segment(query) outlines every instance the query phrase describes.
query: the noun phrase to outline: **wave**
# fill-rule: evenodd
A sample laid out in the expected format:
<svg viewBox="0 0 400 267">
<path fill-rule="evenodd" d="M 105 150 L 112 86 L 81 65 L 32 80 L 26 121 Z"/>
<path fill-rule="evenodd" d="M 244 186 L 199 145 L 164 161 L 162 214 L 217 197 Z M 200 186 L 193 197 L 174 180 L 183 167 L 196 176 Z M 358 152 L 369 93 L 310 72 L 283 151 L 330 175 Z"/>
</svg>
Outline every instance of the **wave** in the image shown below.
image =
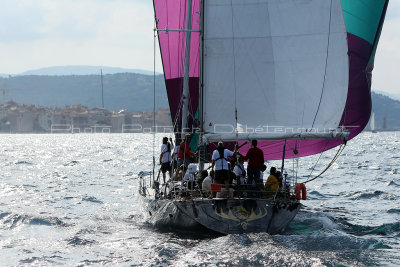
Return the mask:
<svg viewBox="0 0 400 267">
<path fill-rule="evenodd" d="M 390 209 L 386 212 L 389 213 L 395 213 L 400 214 L 400 209 L 399 209 L 393 208 L 395 209 Z"/>
<path fill-rule="evenodd" d="M 69 245 L 76 246 L 82 246 L 91 245 L 97 242 L 94 242 L 96 241 L 81 238 L 76 236 L 74 236 L 74 237 L 67 240 L 66 240 Z"/>
<path fill-rule="evenodd" d="M 309 191 L 307 195 L 307 198 L 310 199 L 314 199 L 325 198 L 326 196 L 322 194 L 317 191 L 313 190 L 314 191 Z"/>
<path fill-rule="evenodd" d="M 400 184 L 397 183 L 392 180 L 392 182 L 391 180 L 388 184 L 388 186 L 400 186 Z"/>
<path fill-rule="evenodd" d="M 26 161 L 19 161 L 15 163 L 15 165 L 19 165 L 24 164 L 29 165 L 33 165 L 33 163 Z"/>
<path fill-rule="evenodd" d="M 82 198 L 82 201 L 92 202 L 94 203 L 103 204 L 103 202 L 99 200 L 95 197 L 87 196 L 86 196 Z"/>
<path fill-rule="evenodd" d="M 79 162 L 74 160 L 70 162 L 64 164 L 64 166 L 73 166 L 78 164 Z"/>
<path fill-rule="evenodd" d="M 162 247 L 158 260 L 168 260 L 167 264 L 173 264 L 179 266 L 284 266 L 361 266 L 368 264 L 377 265 L 378 264 L 365 253 L 360 254 L 359 243 L 352 238 L 345 237 L 338 235 L 316 235 L 310 236 L 288 235 L 276 235 L 272 236 L 265 233 L 254 233 L 252 234 L 229 235 L 203 241 L 191 246 L 178 246 L 179 253 L 173 255 L 174 250 L 170 249 L 166 251 Z M 377 241 L 370 241 L 363 244 L 366 247 Z M 348 246 L 348 239 L 352 239 L 353 246 Z"/>
<path fill-rule="evenodd" d="M 152 172 L 150 171 L 140 171 L 138 174 L 139 178 L 141 176 L 148 176 L 152 175 Z"/>
<path fill-rule="evenodd" d="M 24 225 L 34 225 L 51 226 L 55 226 L 66 227 L 70 226 L 69 224 L 65 223 L 57 217 L 39 217 L 28 215 L 22 215 L 9 213 L 5 212 L 7 213 L 2 213 L 0 214 L 0 218 L 3 222 L 3 224 L 8 225 L 9 229 L 13 229 L 19 225 L 23 224 Z"/>
<path fill-rule="evenodd" d="M 329 233 L 334 232 L 341 232 L 345 234 L 349 234 L 355 236 L 396 236 L 400 235 L 400 222 L 388 223 L 376 226 L 367 226 L 349 223 L 345 216 L 334 216 L 330 213 L 322 212 L 300 212 L 296 218 L 288 225 L 287 234 L 299 234 L 305 236 L 323 232 Z M 400 212 L 400 209 L 392 209 L 392 213 Z"/>
<path fill-rule="evenodd" d="M 397 198 L 397 196 L 387 192 L 377 190 L 375 191 L 363 192 L 359 191 L 352 193 L 346 196 L 348 197 L 352 200 L 369 199 L 377 198 L 389 200 L 396 200 Z"/>
<path fill-rule="evenodd" d="M 341 223 L 343 226 L 343 230 L 348 233 L 353 235 L 360 236 L 374 235 L 375 237 L 376 235 L 383 236 L 398 236 L 400 233 L 400 222 L 390 223 L 380 225 L 376 226 L 368 226 L 353 224 L 343 220 Z"/>
</svg>

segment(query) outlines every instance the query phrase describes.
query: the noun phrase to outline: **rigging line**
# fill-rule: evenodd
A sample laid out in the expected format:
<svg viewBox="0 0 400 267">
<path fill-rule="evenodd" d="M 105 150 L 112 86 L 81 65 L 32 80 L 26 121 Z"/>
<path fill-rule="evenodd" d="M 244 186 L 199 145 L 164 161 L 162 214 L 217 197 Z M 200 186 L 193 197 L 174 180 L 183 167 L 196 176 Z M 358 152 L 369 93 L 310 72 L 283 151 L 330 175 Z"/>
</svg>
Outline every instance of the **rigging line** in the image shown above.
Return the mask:
<svg viewBox="0 0 400 267">
<path fill-rule="evenodd" d="M 231 10 L 232 14 L 231 19 L 232 39 L 233 57 L 233 72 L 234 92 L 234 98 L 235 110 L 234 117 L 235 115 L 235 120 L 236 126 L 235 124 L 236 140 L 236 144 L 238 144 L 238 130 L 237 103 L 237 97 L 236 78 L 236 67 L 235 48 L 235 43 L 234 24 L 234 13 L 233 4 L 232 0 L 230 1 L 231 5 Z"/>
<path fill-rule="evenodd" d="M 156 95 L 155 97 L 156 89 L 156 45 L 157 31 L 154 31 L 153 34 L 153 146 L 152 150 L 153 154 L 153 171 L 152 169 L 153 176 L 153 180 L 154 182 L 155 174 L 155 129 L 156 131 L 155 124 L 155 117 L 156 99 Z M 156 28 L 156 18 L 154 21 L 154 28 Z"/>
<path fill-rule="evenodd" d="M 301 129 L 300 127 L 302 133 L 303 129 L 304 119 L 305 107 L 305 103 L 303 103 L 303 112 L 302 116 Z M 298 141 L 300 141 L 296 139 L 295 144 L 295 150 L 297 150 Z"/>
<path fill-rule="evenodd" d="M 315 168 L 319 162 L 322 156 L 322 154 L 327 150 L 325 150 L 329 142 L 329 140 L 327 140 L 324 147 L 323 152 L 321 152 L 318 158 L 318 159 L 312 169 L 308 177 L 310 178 Z"/>
<path fill-rule="evenodd" d="M 332 10 L 332 5 L 333 1 L 331 0 L 330 4 L 330 8 L 329 25 L 328 40 L 325 66 L 324 77 L 323 82 L 323 86 L 321 92 L 320 98 L 317 110 L 313 121 L 311 129 L 313 129 L 317 116 L 318 115 L 322 100 L 322 98 L 324 91 L 326 83 L 327 68 L 328 64 L 329 52 L 330 41 L 331 31 Z"/>
<path fill-rule="evenodd" d="M 308 180 L 304 182 L 304 184 L 312 181 L 318 178 L 319 177 L 328 170 L 339 157 L 342 152 L 343 152 L 345 147 L 346 147 L 346 142 L 344 142 L 339 148 L 339 149 L 336 154 L 332 160 L 324 170 L 318 175 L 313 178 Z"/>
<path fill-rule="evenodd" d="M 295 176 L 296 180 L 296 184 L 297 184 L 298 178 L 298 166 L 299 158 L 296 158 L 296 178 Z"/>
</svg>

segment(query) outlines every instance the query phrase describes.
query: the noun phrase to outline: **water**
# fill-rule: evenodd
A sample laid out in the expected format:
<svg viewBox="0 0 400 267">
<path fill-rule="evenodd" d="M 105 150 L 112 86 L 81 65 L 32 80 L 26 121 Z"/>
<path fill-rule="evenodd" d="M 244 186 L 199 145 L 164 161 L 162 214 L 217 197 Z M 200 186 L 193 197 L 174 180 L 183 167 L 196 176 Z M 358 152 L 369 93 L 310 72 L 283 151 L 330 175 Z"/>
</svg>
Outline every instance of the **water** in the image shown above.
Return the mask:
<svg viewBox="0 0 400 267">
<path fill-rule="evenodd" d="M 304 207 L 283 235 L 254 234 L 244 235 L 213 236 L 188 234 L 155 229 L 144 221 L 137 191 L 139 172 L 151 169 L 152 148 L 153 142 L 152 135 L 137 134 L 15 135 L 0 135 L 0 266 L 31 265 L 58 265 L 79 266 L 104 264 L 126 266 L 132 265 L 145 266 L 260 266 L 264 265 L 283 266 L 400 266 L 400 132 L 382 133 L 364 133 L 351 142 L 333 167 L 321 177 L 308 184 L 308 200 L 302 202 Z M 300 160 L 299 178 L 305 181 L 318 157 L 314 156 Z M 314 174 L 324 169 L 336 151 L 331 151 L 323 154 Z M 267 166 L 279 166 L 277 162 L 269 162 Z M 285 165 L 293 166 L 291 159 Z M 157 139 L 157 147 L 161 139 L 161 134 Z"/>
</svg>

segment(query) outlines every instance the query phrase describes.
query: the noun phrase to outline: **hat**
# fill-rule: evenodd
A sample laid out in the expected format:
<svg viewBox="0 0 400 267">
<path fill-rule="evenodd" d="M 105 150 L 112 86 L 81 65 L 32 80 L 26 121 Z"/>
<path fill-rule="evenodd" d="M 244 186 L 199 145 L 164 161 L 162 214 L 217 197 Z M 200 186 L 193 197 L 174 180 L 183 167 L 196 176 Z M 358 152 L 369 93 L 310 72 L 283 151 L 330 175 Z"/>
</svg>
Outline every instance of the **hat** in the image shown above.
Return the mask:
<svg viewBox="0 0 400 267">
<path fill-rule="evenodd" d="M 188 169 L 189 173 L 190 173 L 194 174 L 197 170 L 197 165 L 192 163 L 188 165 Z"/>
</svg>

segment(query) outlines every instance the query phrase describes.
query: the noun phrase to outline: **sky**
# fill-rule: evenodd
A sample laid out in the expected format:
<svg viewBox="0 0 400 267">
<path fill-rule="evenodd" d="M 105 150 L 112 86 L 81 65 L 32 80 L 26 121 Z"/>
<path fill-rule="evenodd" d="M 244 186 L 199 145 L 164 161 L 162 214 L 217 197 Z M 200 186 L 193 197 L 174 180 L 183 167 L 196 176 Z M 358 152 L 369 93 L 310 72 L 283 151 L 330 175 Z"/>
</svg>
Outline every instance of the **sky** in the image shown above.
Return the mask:
<svg viewBox="0 0 400 267">
<path fill-rule="evenodd" d="M 17 74 L 25 71 L 53 66 L 76 65 L 108 66 L 135 69 L 153 70 L 154 39 L 153 37 L 154 19 L 152 0 L 0 0 L 0 74 Z M 395 79 L 400 61 L 400 0 L 391 0 L 376 56 L 372 89 L 400 95 L 400 85 Z M 162 67 L 157 54 L 156 67 L 156 72 L 162 72 Z"/>
</svg>

